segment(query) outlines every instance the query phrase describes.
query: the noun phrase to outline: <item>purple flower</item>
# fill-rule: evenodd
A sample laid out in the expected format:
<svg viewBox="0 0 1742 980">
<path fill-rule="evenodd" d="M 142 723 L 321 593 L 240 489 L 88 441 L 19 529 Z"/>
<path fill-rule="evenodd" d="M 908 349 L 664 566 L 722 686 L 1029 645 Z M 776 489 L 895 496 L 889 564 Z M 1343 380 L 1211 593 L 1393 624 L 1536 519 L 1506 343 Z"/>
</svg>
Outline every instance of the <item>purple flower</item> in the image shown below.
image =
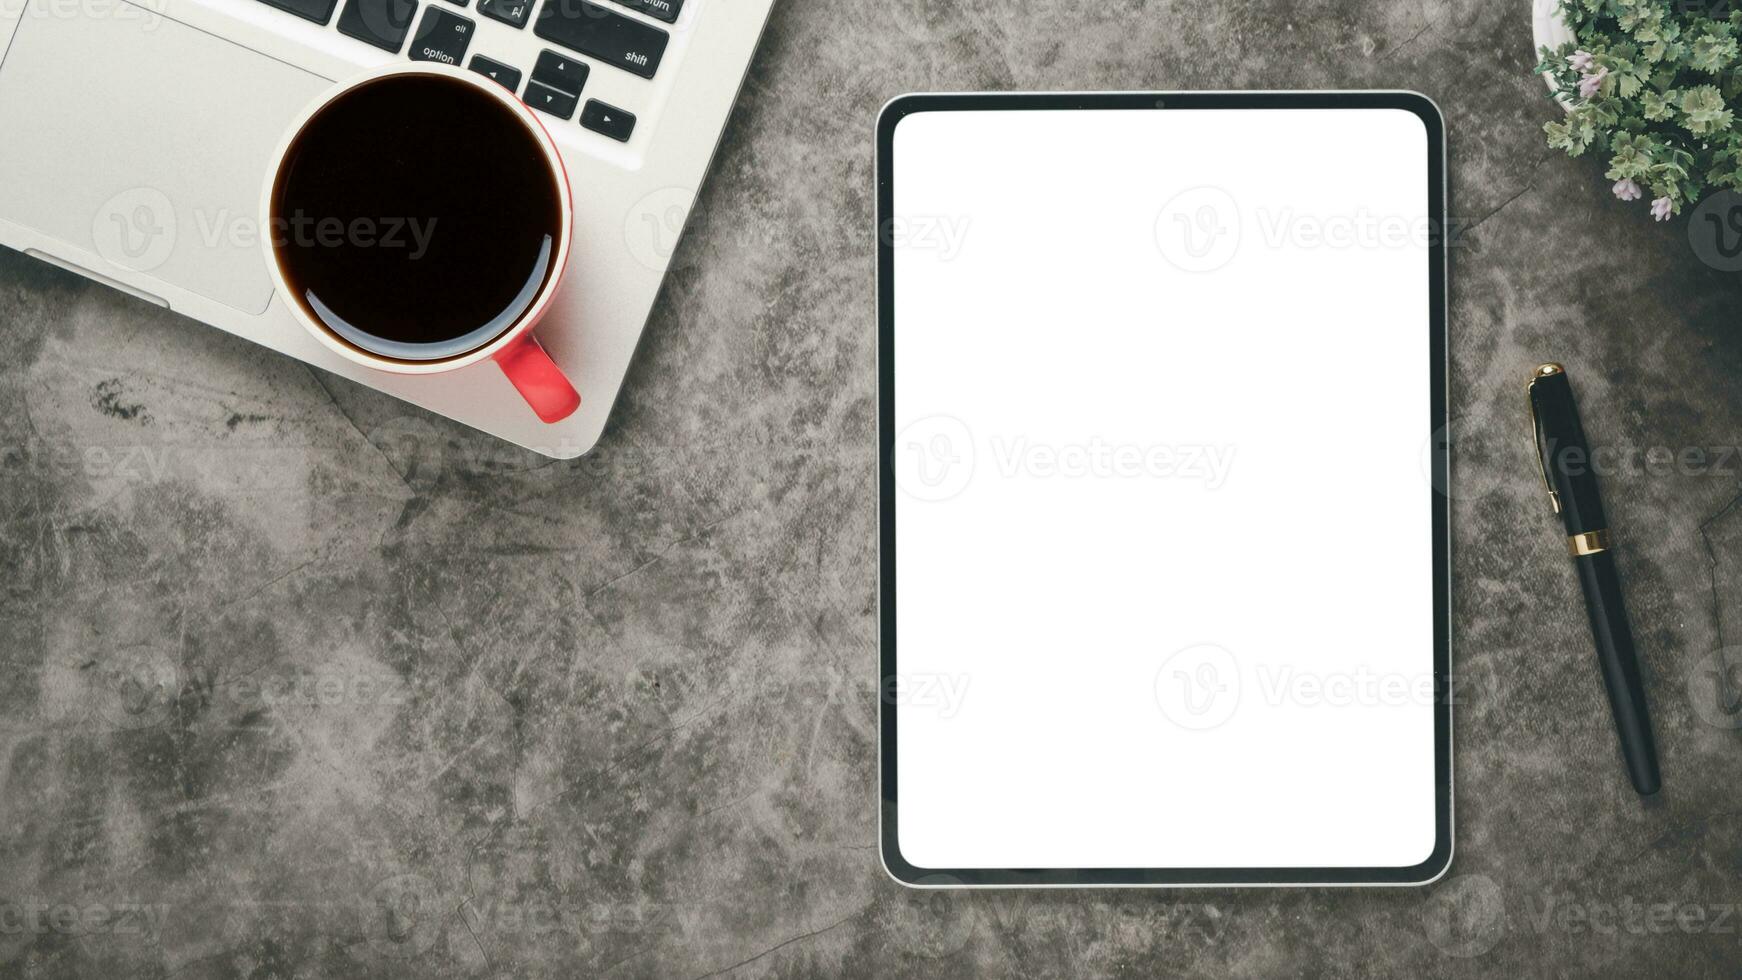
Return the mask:
<svg viewBox="0 0 1742 980">
<path fill-rule="evenodd" d="M 1573 69 L 1583 74 L 1589 72 L 1595 57 L 1589 51 L 1578 50 L 1566 59 Z"/>
<path fill-rule="evenodd" d="M 1597 96 L 1603 81 L 1609 73 L 1607 68 L 1601 68 L 1594 74 L 1586 75 L 1579 83 L 1578 90 L 1581 97 L 1588 99 Z"/>
<path fill-rule="evenodd" d="M 1667 195 L 1653 200 L 1651 204 L 1651 212 L 1655 221 L 1665 221 L 1672 215 L 1672 201 Z"/>
<path fill-rule="evenodd" d="M 1642 198 L 1642 190 L 1634 180 L 1629 178 L 1617 181 L 1612 187 L 1612 191 L 1617 198 L 1623 201 L 1633 201 Z"/>
</svg>

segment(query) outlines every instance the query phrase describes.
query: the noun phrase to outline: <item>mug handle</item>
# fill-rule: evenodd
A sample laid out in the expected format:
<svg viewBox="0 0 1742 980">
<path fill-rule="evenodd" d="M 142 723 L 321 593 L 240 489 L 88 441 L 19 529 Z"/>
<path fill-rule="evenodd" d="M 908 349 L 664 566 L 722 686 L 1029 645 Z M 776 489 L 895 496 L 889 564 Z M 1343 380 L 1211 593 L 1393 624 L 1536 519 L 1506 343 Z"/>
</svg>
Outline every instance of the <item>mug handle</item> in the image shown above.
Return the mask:
<svg viewBox="0 0 1742 980">
<path fill-rule="evenodd" d="M 541 420 L 546 423 L 555 423 L 570 416 L 581 404 L 581 396 L 531 332 L 527 331 L 495 354 L 493 358 L 509 380 Z"/>
</svg>

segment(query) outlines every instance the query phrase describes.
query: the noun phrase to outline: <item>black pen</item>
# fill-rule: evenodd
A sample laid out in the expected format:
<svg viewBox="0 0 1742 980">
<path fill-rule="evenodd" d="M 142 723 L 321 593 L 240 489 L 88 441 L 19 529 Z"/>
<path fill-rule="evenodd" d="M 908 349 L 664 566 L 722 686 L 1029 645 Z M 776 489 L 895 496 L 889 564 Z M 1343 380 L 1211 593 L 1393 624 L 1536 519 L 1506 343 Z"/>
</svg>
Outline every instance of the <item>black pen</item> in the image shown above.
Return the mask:
<svg viewBox="0 0 1742 980">
<path fill-rule="evenodd" d="M 1659 791 L 1661 780 L 1646 700 L 1614 558 L 1609 549 L 1609 529 L 1598 491 L 1593 463 L 1564 367 L 1550 362 L 1537 368 L 1527 388 L 1542 474 L 1554 508 L 1563 518 L 1569 546 L 1586 600 L 1591 627 L 1626 767 L 1634 789 L 1643 796 Z"/>
</svg>

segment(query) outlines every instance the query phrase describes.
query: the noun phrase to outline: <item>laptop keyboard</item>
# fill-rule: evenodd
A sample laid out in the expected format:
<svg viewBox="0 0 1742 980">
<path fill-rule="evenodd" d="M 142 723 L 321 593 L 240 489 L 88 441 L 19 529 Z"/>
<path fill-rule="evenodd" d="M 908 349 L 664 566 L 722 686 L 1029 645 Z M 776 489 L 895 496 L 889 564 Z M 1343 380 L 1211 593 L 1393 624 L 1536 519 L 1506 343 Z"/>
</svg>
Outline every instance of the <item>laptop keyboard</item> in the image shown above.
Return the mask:
<svg viewBox="0 0 1742 980">
<path fill-rule="evenodd" d="M 338 19 L 338 30 L 344 34 L 397 54 L 409 31 L 417 6 L 413 0 L 348 0 Z"/>
<path fill-rule="evenodd" d="M 479 23 L 450 9 L 467 7 L 465 0 L 335 0 L 259 0 L 265 4 L 325 26 L 339 7 L 336 28 L 340 33 L 394 54 L 470 68 L 516 92 L 531 108 L 563 120 L 575 119 L 594 64 L 650 80 L 658 74 L 670 36 L 660 26 L 621 13 L 616 7 L 666 23 L 676 22 L 685 0 L 544 0 L 533 20 L 534 0 L 477 0 L 476 14 L 519 31 L 531 24 L 533 35 L 555 46 L 542 50 L 527 79 L 526 68 L 478 53 L 466 59 Z M 635 131 L 636 114 L 595 99 L 588 99 L 577 124 L 609 140 L 627 143 Z"/>
<path fill-rule="evenodd" d="M 479 0 L 479 13 L 518 28 L 524 27 L 527 22 L 534 0 Z"/>
<path fill-rule="evenodd" d="M 534 31 L 540 37 L 649 79 L 654 78 L 669 37 L 663 30 L 629 18 L 586 0 L 545 0 Z"/>
<path fill-rule="evenodd" d="M 330 20 L 337 0 L 262 0 L 269 5 L 323 25 Z"/>
</svg>

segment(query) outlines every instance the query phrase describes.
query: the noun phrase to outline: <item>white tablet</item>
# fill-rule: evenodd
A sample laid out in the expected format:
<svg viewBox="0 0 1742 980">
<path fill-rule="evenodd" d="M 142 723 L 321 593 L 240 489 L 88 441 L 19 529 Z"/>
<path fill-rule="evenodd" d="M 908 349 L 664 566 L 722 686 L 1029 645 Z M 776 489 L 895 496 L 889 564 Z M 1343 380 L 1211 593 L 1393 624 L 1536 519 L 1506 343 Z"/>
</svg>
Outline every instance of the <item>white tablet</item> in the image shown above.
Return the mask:
<svg viewBox="0 0 1742 980">
<path fill-rule="evenodd" d="M 914 885 L 1413 884 L 1435 880 L 1451 861 L 1449 554 L 1446 501 L 1444 176 L 1443 121 L 1425 96 L 1390 92 L 906 96 L 887 105 L 879 122 L 881 848 L 890 874 Z"/>
</svg>

